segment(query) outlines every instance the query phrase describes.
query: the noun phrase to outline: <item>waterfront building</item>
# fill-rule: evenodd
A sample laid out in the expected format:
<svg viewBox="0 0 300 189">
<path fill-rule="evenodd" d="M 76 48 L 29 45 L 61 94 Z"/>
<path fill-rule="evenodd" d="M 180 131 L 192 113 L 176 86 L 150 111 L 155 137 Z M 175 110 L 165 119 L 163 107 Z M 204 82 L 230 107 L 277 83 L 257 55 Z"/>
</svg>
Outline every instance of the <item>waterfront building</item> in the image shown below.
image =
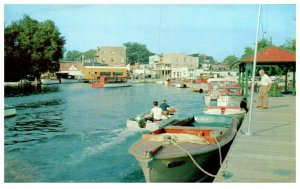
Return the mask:
<svg viewBox="0 0 300 189">
<path fill-rule="evenodd" d="M 161 56 L 157 55 L 150 56 L 149 59 L 149 65 L 151 65 L 152 69 L 156 71 L 156 74 L 158 77 L 166 79 L 166 78 L 177 77 L 178 74 L 182 76 L 183 78 L 184 74 L 184 73 L 181 73 L 183 70 L 192 70 L 197 68 L 198 66 L 198 57 L 195 57 L 187 55 L 181 53 L 169 52 L 170 53 L 165 53 Z M 187 75 L 186 71 L 183 71 L 186 73 Z M 174 71 L 171 70 L 174 69 Z"/>
<path fill-rule="evenodd" d="M 82 62 L 72 61 L 63 61 L 60 63 L 60 67 L 59 72 L 56 73 L 56 74 L 61 76 L 64 75 L 71 75 L 76 77 L 77 78 L 82 78 L 83 74 L 82 72 L 84 68 L 84 66 Z"/>
<path fill-rule="evenodd" d="M 126 49 L 125 47 L 107 46 L 97 47 L 97 63 L 106 64 L 109 66 L 125 66 L 126 64 Z"/>
<path fill-rule="evenodd" d="M 128 68 L 126 67 L 122 67 L 104 66 L 85 66 L 83 70 L 83 78 L 90 81 L 99 79 L 101 76 L 104 77 L 127 77 L 128 75 Z"/>
</svg>

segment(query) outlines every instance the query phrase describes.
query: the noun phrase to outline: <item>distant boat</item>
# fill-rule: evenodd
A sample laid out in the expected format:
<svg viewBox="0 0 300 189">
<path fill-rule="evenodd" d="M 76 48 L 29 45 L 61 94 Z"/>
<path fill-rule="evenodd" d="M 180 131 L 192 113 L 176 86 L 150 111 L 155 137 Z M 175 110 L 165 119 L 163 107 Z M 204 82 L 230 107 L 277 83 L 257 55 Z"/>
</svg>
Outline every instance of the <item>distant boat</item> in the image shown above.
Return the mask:
<svg viewBox="0 0 300 189">
<path fill-rule="evenodd" d="M 233 139 L 237 132 L 238 122 L 236 118 L 229 117 L 231 120 L 229 124 L 225 126 L 218 127 L 210 126 L 204 126 L 196 127 L 193 125 L 188 125 L 192 122 L 185 122 L 183 121 L 175 126 L 168 126 L 152 132 L 148 134 L 143 134 L 141 140 L 130 146 L 129 151 L 138 161 L 143 171 L 146 182 L 194 182 L 205 177 L 209 174 L 213 176 L 217 171 L 223 158 L 227 153 Z M 198 121 L 193 120 L 193 123 Z M 220 161 L 220 155 L 222 158 Z"/>
<path fill-rule="evenodd" d="M 145 121 L 145 119 L 143 117 L 144 114 L 140 115 L 138 115 L 127 119 L 126 126 L 130 129 L 142 129 L 152 131 L 156 130 L 170 124 L 175 121 L 176 117 L 176 115 L 173 115 L 163 116 L 163 119 L 160 121 Z"/>
<path fill-rule="evenodd" d="M 179 88 L 186 88 L 186 84 L 182 83 L 178 83 L 174 85 L 176 86 L 174 87 Z"/>
<path fill-rule="evenodd" d="M 131 87 L 132 85 L 132 83 L 127 81 L 127 78 L 125 77 L 100 77 L 100 79 L 94 82 L 92 82 L 92 87 L 95 88 L 107 88 L 124 87 Z"/>
<path fill-rule="evenodd" d="M 79 79 L 72 75 L 68 75 L 66 78 L 61 77 L 60 79 L 61 83 L 78 83 L 83 82 L 83 79 Z"/>
<path fill-rule="evenodd" d="M 16 108 L 14 106 L 5 104 L 4 113 L 4 117 L 6 117 L 15 116 L 17 112 L 16 113 Z"/>
<path fill-rule="evenodd" d="M 53 78 L 41 78 L 41 84 L 46 85 L 55 84 L 59 84 L 60 83 L 59 79 Z"/>
</svg>

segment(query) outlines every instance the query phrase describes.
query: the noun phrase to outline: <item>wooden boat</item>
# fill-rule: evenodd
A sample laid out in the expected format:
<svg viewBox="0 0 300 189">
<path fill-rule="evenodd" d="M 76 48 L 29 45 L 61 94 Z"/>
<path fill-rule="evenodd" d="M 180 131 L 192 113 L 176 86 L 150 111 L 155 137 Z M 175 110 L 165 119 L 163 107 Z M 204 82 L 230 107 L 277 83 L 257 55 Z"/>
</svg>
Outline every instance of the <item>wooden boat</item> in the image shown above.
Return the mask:
<svg viewBox="0 0 300 189">
<path fill-rule="evenodd" d="M 220 163 L 226 154 L 237 132 L 238 120 L 232 117 L 229 125 L 220 127 L 208 126 L 195 127 L 188 125 L 187 127 L 184 123 L 174 126 L 168 126 L 152 132 L 142 135 L 142 139 L 137 142 L 130 147 L 129 151 L 138 161 L 142 169 L 147 182 L 193 182 L 208 176 L 206 175 L 213 176 L 217 173 Z M 221 155 L 223 158 L 219 159 Z"/>
<path fill-rule="evenodd" d="M 131 87 L 132 85 L 132 83 L 127 81 L 127 78 L 125 77 L 100 77 L 100 79 L 94 82 L 92 82 L 92 87 L 95 88 L 107 88 L 124 87 Z"/>
<path fill-rule="evenodd" d="M 170 124 L 175 121 L 176 117 L 176 115 L 172 114 L 174 115 L 163 116 L 163 117 L 161 121 L 154 121 L 154 122 L 147 120 L 149 121 L 145 121 L 145 120 L 143 117 L 144 114 L 140 114 L 142 115 L 139 115 L 132 117 L 128 119 L 127 120 L 126 126 L 130 129 L 143 129 L 147 130 L 152 131 L 159 129 L 165 126 Z"/>
<path fill-rule="evenodd" d="M 4 117 L 6 117 L 15 116 L 17 112 L 16 113 L 16 108 L 14 106 L 5 104 L 4 113 Z"/>
</svg>

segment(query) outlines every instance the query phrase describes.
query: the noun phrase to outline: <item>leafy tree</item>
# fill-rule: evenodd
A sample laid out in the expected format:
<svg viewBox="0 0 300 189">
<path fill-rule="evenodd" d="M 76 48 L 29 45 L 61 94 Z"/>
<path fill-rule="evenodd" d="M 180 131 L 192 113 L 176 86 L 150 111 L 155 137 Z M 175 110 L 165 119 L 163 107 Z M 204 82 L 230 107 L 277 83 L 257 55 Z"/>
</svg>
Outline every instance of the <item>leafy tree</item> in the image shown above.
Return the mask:
<svg viewBox="0 0 300 189">
<path fill-rule="evenodd" d="M 260 50 L 269 46 L 272 45 L 272 40 L 270 39 L 261 39 L 260 41 L 259 39 L 257 46 L 257 50 Z M 254 49 L 250 47 L 246 47 L 244 51 L 244 53 L 241 57 L 241 59 L 254 55 Z"/>
<path fill-rule="evenodd" d="M 155 54 L 151 52 L 147 49 L 146 45 L 135 42 L 128 42 L 123 44 L 126 48 L 126 53 L 127 63 L 132 64 L 130 65 L 137 63 L 144 64 L 148 64 L 149 62 L 149 56 L 153 55 Z"/>
<path fill-rule="evenodd" d="M 223 63 L 229 65 L 231 67 L 233 64 L 234 63 L 239 59 L 234 55 L 230 55 L 226 57 L 225 57 L 223 61 Z"/>
<path fill-rule="evenodd" d="M 296 52 L 296 39 L 290 39 L 286 40 L 285 44 L 281 46 L 283 48 L 291 51 Z"/>
<path fill-rule="evenodd" d="M 85 59 L 93 58 L 96 57 L 97 53 L 98 52 L 94 49 L 89 49 L 91 50 L 86 51 L 84 54 Z"/>
<path fill-rule="evenodd" d="M 59 59 L 63 57 L 64 48 L 65 40 L 61 35 L 58 29 L 55 25 L 53 21 L 49 20 L 42 22 L 32 19 L 26 15 L 20 21 L 13 22 L 4 29 L 4 49 L 5 81 L 15 81 L 27 75 L 32 75 L 39 77 L 41 73 L 49 71 L 55 71 L 59 69 Z"/>
<path fill-rule="evenodd" d="M 73 51 L 67 51 L 66 55 L 64 59 L 64 60 L 69 61 L 76 61 L 81 60 L 82 56 L 84 53 L 82 52 L 80 52 L 76 50 L 71 50 Z"/>
</svg>

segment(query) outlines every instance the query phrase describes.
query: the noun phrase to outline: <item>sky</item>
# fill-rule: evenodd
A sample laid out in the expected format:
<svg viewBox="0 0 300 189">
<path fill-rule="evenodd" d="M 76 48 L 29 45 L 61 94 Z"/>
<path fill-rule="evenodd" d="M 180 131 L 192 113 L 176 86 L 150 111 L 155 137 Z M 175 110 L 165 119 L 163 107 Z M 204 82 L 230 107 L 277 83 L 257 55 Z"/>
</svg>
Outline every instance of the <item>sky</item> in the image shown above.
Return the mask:
<svg viewBox="0 0 300 189">
<path fill-rule="evenodd" d="M 239 58 L 243 53 L 246 46 L 254 47 L 256 33 L 258 9 L 258 4 L 121 4 L 25 4 L 4 4 L 4 27 L 20 19 L 26 14 L 39 21 L 44 21 L 48 19 L 53 20 L 61 33 L 66 38 L 65 51 L 76 50 L 84 52 L 90 49 L 95 49 L 101 46 L 121 46 L 127 42 L 136 42 L 145 44 L 150 51 L 156 53 L 176 52 L 180 53 L 191 54 L 197 53 L 211 55 L 220 62 L 228 55 L 235 55 Z M 261 19 L 259 31 L 260 32 L 259 39 L 266 37 L 271 37 L 274 45 L 283 45 L 287 39 L 291 39 L 296 38 L 296 5 L 292 4 L 263 4 L 261 11 Z"/>
</svg>

